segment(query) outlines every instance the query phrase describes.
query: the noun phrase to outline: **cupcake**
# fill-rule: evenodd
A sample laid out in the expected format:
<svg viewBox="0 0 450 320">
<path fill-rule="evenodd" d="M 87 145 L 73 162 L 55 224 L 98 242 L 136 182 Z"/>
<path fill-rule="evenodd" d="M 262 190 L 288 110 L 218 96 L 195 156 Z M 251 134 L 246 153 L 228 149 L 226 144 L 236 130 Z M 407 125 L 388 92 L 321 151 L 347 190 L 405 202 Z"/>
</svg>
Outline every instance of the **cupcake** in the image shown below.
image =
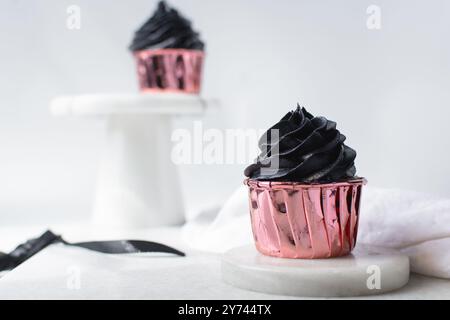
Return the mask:
<svg viewBox="0 0 450 320">
<path fill-rule="evenodd" d="M 145 22 L 135 33 L 133 40 L 129 48 L 133 53 L 137 64 L 137 71 L 140 88 L 142 92 L 153 91 L 192 93 L 196 94 L 200 92 L 202 68 L 204 53 L 204 43 L 199 39 L 199 34 L 192 29 L 190 21 L 185 18 L 176 10 L 168 6 L 164 1 L 160 1 L 157 8 L 152 17 Z"/>
<path fill-rule="evenodd" d="M 356 244 L 362 186 L 367 182 L 364 178 L 357 177 L 354 162 L 356 151 L 344 144 L 346 137 L 336 129 L 336 123 L 323 117 L 315 117 L 299 106 L 296 110 L 288 113 L 265 133 L 259 141 L 260 154 L 254 163 L 247 167 L 244 173 L 248 177 L 244 182 L 249 188 L 249 200 L 252 230 L 257 250 L 265 255 L 288 258 L 325 258 L 341 256 L 349 254 Z"/>
</svg>

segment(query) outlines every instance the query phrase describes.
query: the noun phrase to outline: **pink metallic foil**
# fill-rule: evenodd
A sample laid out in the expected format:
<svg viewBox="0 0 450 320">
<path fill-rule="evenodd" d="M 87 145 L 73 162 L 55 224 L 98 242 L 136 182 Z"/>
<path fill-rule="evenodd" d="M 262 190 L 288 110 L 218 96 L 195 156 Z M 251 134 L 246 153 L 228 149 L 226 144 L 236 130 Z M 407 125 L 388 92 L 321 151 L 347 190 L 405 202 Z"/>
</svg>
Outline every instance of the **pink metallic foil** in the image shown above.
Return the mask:
<svg viewBox="0 0 450 320">
<path fill-rule="evenodd" d="M 360 202 L 362 187 L 367 181 L 363 178 L 342 182 L 323 184 L 311 184 L 259 181 L 248 179 L 244 182 L 249 188 L 250 212 L 253 235 L 257 250 L 266 255 L 287 258 L 304 258 L 308 259 L 337 257 L 349 254 L 356 244 Z"/>
<path fill-rule="evenodd" d="M 151 49 L 134 52 L 137 65 L 137 71 L 141 92 L 174 92 L 191 93 L 195 94 L 200 92 L 203 60 L 204 56 L 204 51 L 183 49 Z"/>
</svg>

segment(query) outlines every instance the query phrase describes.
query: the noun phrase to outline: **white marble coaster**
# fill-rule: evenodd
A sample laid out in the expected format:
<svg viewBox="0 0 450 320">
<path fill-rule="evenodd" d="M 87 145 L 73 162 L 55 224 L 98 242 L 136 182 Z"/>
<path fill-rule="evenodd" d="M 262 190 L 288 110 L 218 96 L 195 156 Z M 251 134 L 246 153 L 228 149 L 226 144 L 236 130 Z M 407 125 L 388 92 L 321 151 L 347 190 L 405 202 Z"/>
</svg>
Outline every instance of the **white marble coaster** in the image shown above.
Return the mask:
<svg viewBox="0 0 450 320">
<path fill-rule="evenodd" d="M 251 245 L 232 249 L 223 255 L 222 262 L 222 277 L 225 282 L 234 286 L 254 291 L 283 295 L 310 297 L 337 297 L 370 295 L 379 294 L 401 288 L 409 281 L 409 260 L 407 256 L 390 249 L 371 247 L 358 244 L 352 254 L 344 257 L 325 259 L 289 259 L 269 257 L 261 254 Z"/>
</svg>

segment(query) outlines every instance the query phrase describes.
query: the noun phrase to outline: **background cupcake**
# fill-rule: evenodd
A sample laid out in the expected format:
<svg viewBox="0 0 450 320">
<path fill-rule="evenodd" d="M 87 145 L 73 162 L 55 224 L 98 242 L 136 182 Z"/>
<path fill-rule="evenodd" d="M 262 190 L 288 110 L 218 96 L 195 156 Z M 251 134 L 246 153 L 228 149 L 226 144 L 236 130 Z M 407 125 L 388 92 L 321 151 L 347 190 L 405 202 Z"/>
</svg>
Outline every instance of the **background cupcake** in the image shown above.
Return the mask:
<svg viewBox="0 0 450 320">
<path fill-rule="evenodd" d="M 249 187 L 250 207 L 253 234 L 257 249 L 262 253 L 273 256 L 295 258 L 324 258 L 345 255 L 352 250 L 356 242 L 361 189 L 366 180 L 356 177 L 354 162 L 356 152 L 344 144 L 345 138 L 336 128 L 336 123 L 323 117 L 314 117 L 303 108 L 298 107 L 295 111 L 291 111 L 261 137 L 259 144 L 261 152 L 255 163 L 246 168 L 245 175 L 250 178 L 245 181 Z"/>
<path fill-rule="evenodd" d="M 134 54 L 136 60 L 138 77 L 141 91 L 169 91 L 191 93 L 199 93 L 201 85 L 201 80 L 204 51 L 204 43 L 199 39 L 199 34 L 192 29 L 190 21 L 185 18 L 174 9 L 169 7 L 166 2 L 160 1 L 157 8 L 152 17 L 148 20 L 136 31 L 132 42 L 129 48 Z"/>
</svg>

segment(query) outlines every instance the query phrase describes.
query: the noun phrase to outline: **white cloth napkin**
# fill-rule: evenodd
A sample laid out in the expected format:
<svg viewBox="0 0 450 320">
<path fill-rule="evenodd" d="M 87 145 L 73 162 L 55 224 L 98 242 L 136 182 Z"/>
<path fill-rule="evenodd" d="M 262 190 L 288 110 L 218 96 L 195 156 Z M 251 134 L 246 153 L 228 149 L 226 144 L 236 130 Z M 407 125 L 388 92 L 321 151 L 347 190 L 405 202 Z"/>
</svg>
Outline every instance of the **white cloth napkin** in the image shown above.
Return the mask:
<svg viewBox="0 0 450 320">
<path fill-rule="evenodd" d="M 410 256 L 411 270 L 417 273 L 437 277 L 450 278 L 450 199 L 410 191 L 365 187 L 363 191 L 358 236 L 358 242 L 373 245 L 389 247 L 398 249 Z M 203 211 L 196 219 L 191 221 L 184 227 L 183 238 L 189 245 L 199 250 L 215 252 L 223 252 L 234 247 L 252 243 L 251 229 L 248 208 L 248 192 L 246 186 L 240 186 L 220 209 Z"/>
</svg>

